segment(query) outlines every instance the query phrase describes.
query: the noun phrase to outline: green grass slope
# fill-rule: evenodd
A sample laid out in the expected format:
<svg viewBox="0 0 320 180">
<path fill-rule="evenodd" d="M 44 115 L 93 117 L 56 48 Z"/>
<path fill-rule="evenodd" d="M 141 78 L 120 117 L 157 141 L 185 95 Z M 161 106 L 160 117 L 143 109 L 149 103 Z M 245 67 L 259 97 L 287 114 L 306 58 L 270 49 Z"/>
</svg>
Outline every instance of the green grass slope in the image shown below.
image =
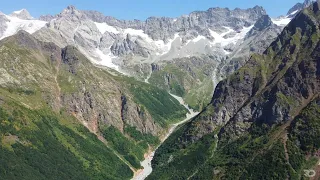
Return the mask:
<svg viewBox="0 0 320 180">
<path fill-rule="evenodd" d="M 30 110 L 22 106 L 10 101 L 5 100 L 1 101 L 0 116 L 0 135 L 1 139 L 0 152 L 0 177 L 3 179 L 120 179 L 130 179 L 134 174 L 127 165 L 122 162 L 119 158 L 94 135 L 85 128 L 74 118 L 64 114 L 57 114 L 49 109 L 35 110 Z"/>
<path fill-rule="evenodd" d="M 160 64 L 158 68 L 153 71 L 151 76 L 149 80 L 150 83 L 162 89 L 164 89 L 178 96 L 182 97 L 189 106 L 194 109 L 200 111 L 210 102 L 212 96 L 213 88 L 213 84 L 212 77 L 214 72 L 217 65 L 215 60 L 205 56 L 203 57 L 195 57 L 176 59 L 167 63 Z"/>
</svg>

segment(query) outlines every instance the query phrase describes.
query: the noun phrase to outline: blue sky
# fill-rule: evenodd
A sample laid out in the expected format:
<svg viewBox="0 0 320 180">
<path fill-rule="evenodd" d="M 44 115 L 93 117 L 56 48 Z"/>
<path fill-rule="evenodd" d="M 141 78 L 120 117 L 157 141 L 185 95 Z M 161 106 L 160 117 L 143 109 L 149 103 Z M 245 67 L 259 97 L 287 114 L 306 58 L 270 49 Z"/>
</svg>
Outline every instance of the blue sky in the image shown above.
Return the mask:
<svg viewBox="0 0 320 180">
<path fill-rule="evenodd" d="M 30 12 L 32 16 L 37 17 L 44 14 L 57 14 L 69 5 L 74 5 L 76 8 L 86 10 L 96 10 L 101 12 L 106 15 L 113 16 L 120 19 L 137 19 L 144 20 L 148 17 L 153 16 L 160 16 L 177 17 L 191 12 L 197 10 L 206 10 L 211 7 L 226 7 L 233 9 L 237 7 L 242 8 L 248 8 L 257 5 L 263 6 L 271 17 L 275 17 L 286 14 L 289 9 L 298 2 L 303 2 L 303 0 L 2 0 L 0 8 L 0 11 L 8 14 L 15 10 L 19 10 L 25 8 Z"/>
</svg>

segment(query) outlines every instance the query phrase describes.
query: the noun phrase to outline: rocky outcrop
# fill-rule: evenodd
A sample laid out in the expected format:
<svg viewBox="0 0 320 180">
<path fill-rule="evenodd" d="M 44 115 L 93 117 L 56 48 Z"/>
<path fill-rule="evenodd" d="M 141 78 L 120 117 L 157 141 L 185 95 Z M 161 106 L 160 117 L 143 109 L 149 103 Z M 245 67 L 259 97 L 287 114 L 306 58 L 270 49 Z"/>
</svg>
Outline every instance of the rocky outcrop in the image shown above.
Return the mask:
<svg viewBox="0 0 320 180">
<path fill-rule="evenodd" d="M 46 28 L 44 28 L 39 31 L 35 33 L 35 37 L 43 41 L 49 42 L 53 42 L 59 46 L 64 47 L 68 45 L 79 45 L 83 48 L 87 48 L 91 49 L 97 46 L 99 41 L 100 41 L 101 35 L 95 24 L 91 21 L 83 14 L 77 10 L 76 10 L 74 6 L 69 6 L 59 14 L 58 14 L 56 18 L 50 21 Z"/>
<path fill-rule="evenodd" d="M 124 29 L 126 28 L 141 29 L 153 39 L 156 40 L 162 40 L 166 41 L 173 38 L 175 33 L 182 31 L 188 32 L 194 30 L 200 35 L 209 36 L 208 28 L 215 28 L 225 26 L 235 28 L 246 26 L 254 23 L 261 15 L 265 15 L 266 13 L 262 7 L 256 6 L 257 7 L 246 9 L 247 10 L 240 9 L 230 10 L 226 8 L 211 8 L 206 11 L 199 11 L 193 12 L 186 16 L 182 16 L 178 18 L 174 18 L 160 17 L 162 18 L 152 17 L 148 18 L 145 22 L 136 20 L 132 21 L 120 21 L 110 17 L 105 17 L 100 13 L 93 11 L 83 11 L 88 17 L 97 22 L 105 22 L 110 25 L 119 27 Z"/>
<path fill-rule="evenodd" d="M 161 69 L 160 65 L 153 63 L 152 62 L 151 67 L 152 72 L 158 71 L 162 70 Z"/>
<path fill-rule="evenodd" d="M 231 74 L 245 64 L 253 53 L 257 53 L 261 54 L 275 39 L 281 32 L 282 28 L 274 24 L 271 19 L 268 15 L 265 15 L 258 19 L 258 20 L 254 25 L 252 29 L 248 32 L 241 43 L 236 44 L 236 47 L 226 47 L 232 49 L 224 49 L 233 52 L 228 55 L 226 60 L 222 64 L 222 68 L 219 73 L 226 76 Z"/>
<path fill-rule="evenodd" d="M 69 70 L 68 71 L 73 74 L 76 74 L 76 70 L 78 69 L 79 60 L 77 56 L 74 54 L 70 54 L 74 52 L 67 49 L 73 48 L 75 47 L 67 47 L 63 49 L 62 48 L 61 59 L 62 57 L 62 62 L 67 65 Z"/>
<path fill-rule="evenodd" d="M 49 15 L 42 15 L 39 17 L 39 21 L 40 20 L 44 21 L 49 22 L 54 19 L 58 17 L 57 16 Z"/>
<path fill-rule="evenodd" d="M 139 55 L 139 56 L 147 58 L 149 55 L 149 53 L 147 49 L 142 46 L 139 39 L 133 40 L 130 34 L 127 34 L 126 39 L 123 40 L 119 39 L 114 42 L 110 49 L 113 54 L 117 56 L 134 55 Z"/>
<path fill-rule="evenodd" d="M 89 62 L 85 62 L 84 56 L 82 55 L 73 47 L 68 46 L 62 50 L 62 61 L 65 65 L 61 68 L 66 68 L 67 71 L 74 75 L 64 78 L 81 78 L 82 80 L 78 83 L 71 83 L 70 86 L 75 86 L 75 91 L 72 93 L 65 92 L 62 88 L 62 104 L 66 107 L 68 111 L 76 116 L 80 120 L 90 129 L 94 132 L 99 132 L 99 128 L 112 125 L 122 131 L 126 124 L 135 127 L 140 131 L 144 133 L 149 133 L 157 136 L 161 130 L 160 126 L 156 124 L 150 114 L 145 110 L 142 116 L 140 105 L 136 104 L 132 99 L 133 98 L 129 91 L 125 88 L 121 88 L 121 85 L 117 82 L 109 78 L 105 79 L 92 72 L 84 73 L 84 69 L 88 70 Z M 106 89 L 114 95 L 109 95 L 104 92 Z M 99 83 L 92 83 L 95 81 L 99 81 Z M 113 107 L 111 108 L 105 108 L 107 107 Z M 86 78 L 92 76 L 91 78 Z"/>
<path fill-rule="evenodd" d="M 254 27 L 250 30 L 253 31 L 261 31 L 271 26 L 273 23 L 271 19 L 268 15 L 265 15 L 260 18 L 258 20 L 254 25 Z M 249 31 L 249 35 L 251 34 Z"/>
</svg>

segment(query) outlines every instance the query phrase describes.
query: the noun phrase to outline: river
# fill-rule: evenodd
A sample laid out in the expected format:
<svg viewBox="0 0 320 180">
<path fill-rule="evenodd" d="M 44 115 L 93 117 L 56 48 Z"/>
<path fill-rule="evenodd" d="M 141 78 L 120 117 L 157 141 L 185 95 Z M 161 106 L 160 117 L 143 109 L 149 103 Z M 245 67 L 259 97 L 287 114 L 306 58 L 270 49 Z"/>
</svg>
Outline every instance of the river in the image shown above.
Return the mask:
<svg viewBox="0 0 320 180">
<path fill-rule="evenodd" d="M 169 130 L 165 137 L 161 139 L 161 143 L 159 146 L 171 135 L 178 126 L 186 122 L 192 118 L 199 114 L 199 112 L 195 112 L 194 110 L 189 108 L 188 106 L 181 97 L 170 94 L 173 97 L 178 100 L 181 105 L 183 105 L 187 110 L 188 108 L 189 113 L 186 114 L 186 119 L 183 120 L 178 123 L 174 124 L 171 125 Z M 140 162 L 144 169 L 136 173 L 133 179 L 131 180 L 143 180 L 148 176 L 150 175 L 152 171 L 151 162 L 154 156 L 156 149 L 154 151 L 150 153 L 146 156 L 144 161 Z"/>
</svg>

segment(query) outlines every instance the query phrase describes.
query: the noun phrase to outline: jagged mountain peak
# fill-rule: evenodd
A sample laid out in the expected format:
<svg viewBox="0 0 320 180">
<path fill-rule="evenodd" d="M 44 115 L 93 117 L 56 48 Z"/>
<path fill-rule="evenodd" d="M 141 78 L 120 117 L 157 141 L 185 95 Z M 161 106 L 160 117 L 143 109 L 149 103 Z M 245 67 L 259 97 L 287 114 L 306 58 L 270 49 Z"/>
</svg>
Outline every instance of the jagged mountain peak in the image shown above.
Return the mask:
<svg viewBox="0 0 320 180">
<path fill-rule="evenodd" d="M 265 15 L 264 15 L 260 17 L 254 25 L 254 29 L 259 30 L 265 29 L 266 28 L 272 25 L 273 25 L 273 23 L 270 17 L 271 16 Z"/>
<path fill-rule="evenodd" d="M 255 6 L 251 8 L 244 9 L 238 8 L 233 9 L 235 10 L 230 10 L 229 8 L 213 7 L 208 9 L 207 11 L 212 11 L 223 10 L 232 11 L 236 11 L 251 10 L 255 10 L 255 11 L 264 13 L 266 12 L 264 8 L 261 6 L 255 5 L 257 6 Z M 201 12 L 200 10 L 199 12 Z"/>
<path fill-rule="evenodd" d="M 66 7 L 68 8 L 66 9 L 71 10 L 76 10 L 76 7 L 74 5 L 70 5 Z"/>
<path fill-rule="evenodd" d="M 75 13 L 77 10 L 75 6 L 71 5 L 67 6 L 62 12 L 63 13 Z"/>
<path fill-rule="evenodd" d="M 281 16 L 276 19 L 273 19 L 273 22 L 279 26 L 281 26 L 283 27 L 287 25 L 299 12 L 308 7 L 311 6 L 314 1 L 310 0 L 305 0 L 304 3 L 298 3 L 291 8 L 288 12 L 286 16 Z"/>
<path fill-rule="evenodd" d="M 70 6 L 66 6 L 68 7 L 66 8 L 58 15 L 63 16 L 72 16 L 74 15 L 78 17 L 82 16 L 86 16 L 74 6 L 72 5 L 68 5 Z"/>
<path fill-rule="evenodd" d="M 20 9 L 22 10 L 13 11 L 12 14 L 16 14 L 29 13 L 26 9 Z"/>
<path fill-rule="evenodd" d="M 10 16 L 15 17 L 26 20 L 30 20 L 34 19 L 26 9 L 20 9 L 22 10 L 12 12 L 10 15 Z"/>
<path fill-rule="evenodd" d="M 312 0 L 306 0 L 302 3 L 298 3 L 291 8 L 288 12 L 287 15 L 290 16 L 290 15 L 293 16 L 295 15 L 300 11 L 305 8 L 309 7 L 314 1 Z"/>
<path fill-rule="evenodd" d="M 265 11 L 265 9 L 261 6 L 257 5 L 252 8 L 252 9 Z"/>
<path fill-rule="evenodd" d="M 81 12 L 85 13 L 84 14 L 92 20 L 99 23 L 103 23 L 104 22 L 106 18 L 104 14 L 100 12 L 93 10 L 86 10 Z M 113 19 L 115 19 L 114 17 Z"/>
</svg>

